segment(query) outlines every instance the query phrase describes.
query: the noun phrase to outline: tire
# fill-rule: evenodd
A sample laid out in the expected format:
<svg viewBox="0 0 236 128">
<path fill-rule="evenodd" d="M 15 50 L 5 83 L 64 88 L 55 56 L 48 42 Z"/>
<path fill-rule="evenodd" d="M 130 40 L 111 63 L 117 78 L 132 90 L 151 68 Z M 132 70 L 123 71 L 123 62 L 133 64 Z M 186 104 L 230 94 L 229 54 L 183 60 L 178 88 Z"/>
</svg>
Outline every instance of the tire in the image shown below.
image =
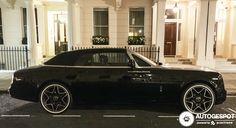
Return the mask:
<svg viewBox="0 0 236 128">
<path fill-rule="evenodd" d="M 209 112 L 213 107 L 215 102 L 215 94 L 213 90 L 209 86 L 205 84 L 197 83 L 198 84 L 193 84 L 193 85 L 186 88 L 183 92 L 181 96 L 181 102 L 184 109 L 194 114 L 201 114 Z"/>
<path fill-rule="evenodd" d="M 52 114 L 58 114 L 62 113 L 68 109 L 71 105 L 72 101 L 72 96 L 69 90 L 64 86 L 60 84 L 50 84 L 46 86 L 42 89 L 42 90 L 40 94 L 40 102 L 42 107 L 48 112 Z"/>
</svg>

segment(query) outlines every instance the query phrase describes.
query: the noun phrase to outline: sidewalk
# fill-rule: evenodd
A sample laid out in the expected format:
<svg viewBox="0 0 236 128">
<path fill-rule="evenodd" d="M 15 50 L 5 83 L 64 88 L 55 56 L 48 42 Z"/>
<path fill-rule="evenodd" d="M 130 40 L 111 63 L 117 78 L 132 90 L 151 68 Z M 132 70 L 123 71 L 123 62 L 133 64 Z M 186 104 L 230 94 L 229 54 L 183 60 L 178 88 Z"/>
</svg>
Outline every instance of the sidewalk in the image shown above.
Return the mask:
<svg viewBox="0 0 236 128">
<path fill-rule="evenodd" d="M 9 89 L 8 88 L 10 85 L 12 77 L 12 73 L 13 75 L 14 71 L 1 71 L 0 69 L 0 92 L 5 92 Z"/>
<path fill-rule="evenodd" d="M 224 80 L 225 84 L 225 88 L 226 88 L 228 94 L 231 95 L 236 95 L 236 73 L 222 73 Z M 14 71 L 0 71 L 0 92 L 5 92 L 7 91 L 9 86 L 10 86 L 11 79 L 13 72 Z"/>
</svg>

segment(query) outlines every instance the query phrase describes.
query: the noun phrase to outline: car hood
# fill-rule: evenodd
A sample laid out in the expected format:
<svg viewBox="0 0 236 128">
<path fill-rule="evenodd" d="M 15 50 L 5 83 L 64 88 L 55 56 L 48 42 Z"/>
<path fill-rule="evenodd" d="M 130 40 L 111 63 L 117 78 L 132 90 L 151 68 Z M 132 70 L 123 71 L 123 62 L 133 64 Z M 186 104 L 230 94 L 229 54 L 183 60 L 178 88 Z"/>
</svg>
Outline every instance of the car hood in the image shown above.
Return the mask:
<svg viewBox="0 0 236 128">
<path fill-rule="evenodd" d="M 176 64 L 166 64 L 161 67 L 163 67 L 168 69 L 181 70 L 185 70 L 198 71 L 213 72 L 218 72 L 216 70 L 206 67 L 201 66 L 187 65 L 182 65 L 178 64 L 180 65 Z"/>
</svg>

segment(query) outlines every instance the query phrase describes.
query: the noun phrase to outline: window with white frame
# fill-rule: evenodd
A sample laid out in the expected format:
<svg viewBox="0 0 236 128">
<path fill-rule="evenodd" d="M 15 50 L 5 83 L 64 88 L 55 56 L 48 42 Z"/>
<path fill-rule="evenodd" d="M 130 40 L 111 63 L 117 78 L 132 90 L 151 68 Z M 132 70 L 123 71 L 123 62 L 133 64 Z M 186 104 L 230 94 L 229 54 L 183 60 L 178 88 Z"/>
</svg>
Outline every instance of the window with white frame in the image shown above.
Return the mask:
<svg viewBox="0 0 236 128">
<path fill-rule="evenodd" d="M 144 43 L 144 17 L 145 13 L 144 8 L 130 8 L 129 11 L 129 31 L 128 44 L 131 45 L 143 45 Z"/>
<path fill-rule="evenodd" d="M 130 36 L 143 36 L 144 34 L 144 8 L 130 8 L 129 13 L 129 32 Z"/>
<path fill-rule="evenodd" d="M 2 16 L 1 7 L 0 10 L 0 45 L 3 44 L 4 44 L 3 37 L 3 33 L 2 20 Z"/>
<path fill-rule="evenodd" d="M 23 35 L 22 44 L 27 44 L 27 8 L 22 8 L 22 12 L 23 26 Z M 38 26 L 38 18 L 37 14 L 38 16 L 37 9 L 36 7 L 35 10 L 35 14 L 36 28 L 36 33 L 37 43 L 39 43 L 39 39 Z"/>
<path fill-rule="evenodd" d="M 94 8 L 93 11 L 93 17 L 94 31 L 94 35 L 92 40 L 93 42 L 93 44 L 98 45 L 100 44 L 103 45 L 109 44 L 109 37 L 108 39 L 109 34 L 109 30 L 108 15 L 108 8 Z"/>
<path fill-rule="evenodd" d="M 22 44 L 27 44 L 27 9 L 26 8 L 22 8 L 22 13 L 23 27 L 23 35 Z"/>
<path fill-rule="evenodd" d="M 165 11 L 165 15 L 166 19 L 182 19 L 182 10 L 180 9 L 176 10 L 172 9 L 166 9 Z"/>
</svg>

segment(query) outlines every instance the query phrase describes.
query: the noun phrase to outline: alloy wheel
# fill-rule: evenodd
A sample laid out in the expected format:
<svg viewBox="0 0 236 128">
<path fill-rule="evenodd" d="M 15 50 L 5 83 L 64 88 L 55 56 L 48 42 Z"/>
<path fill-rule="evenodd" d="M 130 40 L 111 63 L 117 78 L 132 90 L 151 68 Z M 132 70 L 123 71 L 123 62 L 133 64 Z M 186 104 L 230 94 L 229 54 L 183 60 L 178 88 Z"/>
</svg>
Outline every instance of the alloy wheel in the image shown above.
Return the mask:
<svg viewBox="0 0 236 128">
<path fill-rule="evenodd" d="M 214 93 L 212 89 L 206 85 L 196 85 L 192 86 L 185 91 L 183 99 L 184 107 L 189 111 L 192 113 L 197 114 L 201 113 L 205 113 L 209 111 L 210 111 L 213 106 L 215 101 L 215 97 Z"/>
<path fill-rule="evenodd" d="M 53 114 L 58 114 L 64 112 L 69 106 L 71 102 L 71 97 L 69 92 L 64 86 L 57 84 L 53 84 L 46 86 L 42 91 L 40 96 L 40 100 L 41 104 L 46 111 Z"/>
</svg>

